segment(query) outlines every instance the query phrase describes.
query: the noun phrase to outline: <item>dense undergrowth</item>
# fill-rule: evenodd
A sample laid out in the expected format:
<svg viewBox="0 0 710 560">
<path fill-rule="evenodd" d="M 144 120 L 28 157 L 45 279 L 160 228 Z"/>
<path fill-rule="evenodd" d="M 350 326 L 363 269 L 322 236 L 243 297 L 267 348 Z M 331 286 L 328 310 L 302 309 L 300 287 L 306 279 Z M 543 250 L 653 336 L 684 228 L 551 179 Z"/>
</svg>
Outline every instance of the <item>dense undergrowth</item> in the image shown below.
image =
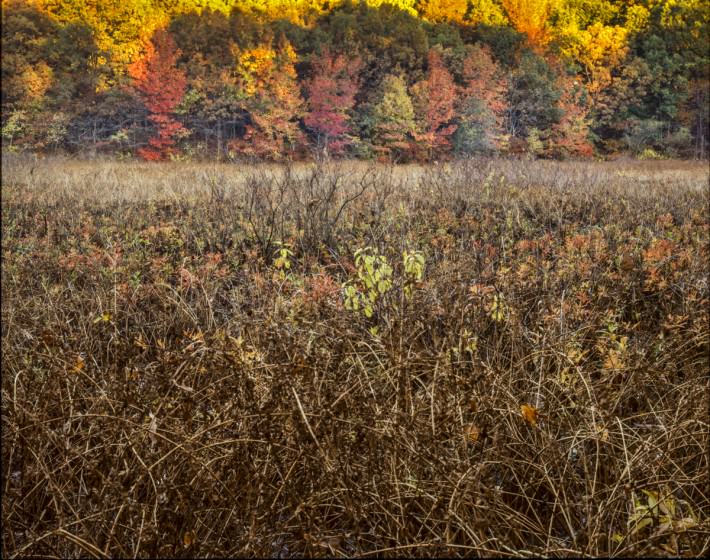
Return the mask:
<svg viewBox="0 0 710 560">
<path fill-rule="evenodd" d="M 429 168 L 348 167 L 340 163 L 290 169 L 231 170 L 125 164 L 33 163 L 7 159 L 2 188 L 2 557 L 357 556 L 704 555 L 710 543 L 708 480 L 709 231 L 707 169 L 698 166 L 687 180 L 684 165 L 577 164 L 479 161 Z"/>
</svg>

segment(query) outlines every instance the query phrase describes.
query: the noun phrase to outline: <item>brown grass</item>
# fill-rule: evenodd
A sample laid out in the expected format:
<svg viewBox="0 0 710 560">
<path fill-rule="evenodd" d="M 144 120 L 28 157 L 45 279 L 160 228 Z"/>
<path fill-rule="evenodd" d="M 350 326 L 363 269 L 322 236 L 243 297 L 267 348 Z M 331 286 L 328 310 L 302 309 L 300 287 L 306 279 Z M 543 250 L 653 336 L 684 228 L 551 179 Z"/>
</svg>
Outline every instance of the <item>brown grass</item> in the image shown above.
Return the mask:
<svg viewBox="0 0 710 560">
<path fill-rule="evenodd" d="M 704 556 L 710 549 L 708 374 L 710 366 L 708 165 L 679 162 L 580 163 L 477 161 L 423 168 L 330 163 L 294 167 L 123 163 L 4 156 L 2 187 L 2 557 L 413 556 Z M 371 245 L 393 265 L 393 288 L 375 301 L 373 318 L 344 309 L 341 283 L 356 278 L 354 252 Z M 421 251 L 427 260 L 423 280 L 410 282 L 401 264 L 404 249 Z M 287 269 L 278 259 L 281 242 L 292 251 Z"/>
</svg>

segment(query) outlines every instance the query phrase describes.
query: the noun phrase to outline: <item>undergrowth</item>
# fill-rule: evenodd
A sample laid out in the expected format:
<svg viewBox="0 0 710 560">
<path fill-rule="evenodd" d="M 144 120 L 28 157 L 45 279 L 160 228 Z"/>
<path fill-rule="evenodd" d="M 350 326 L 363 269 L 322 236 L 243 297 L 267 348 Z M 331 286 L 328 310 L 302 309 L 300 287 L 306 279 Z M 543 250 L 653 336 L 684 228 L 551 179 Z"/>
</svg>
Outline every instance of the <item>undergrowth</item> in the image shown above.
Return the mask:
<svg viewBox="0 0 710 560">
<path fill-rule="evenodd" d="M 708 481 L 709 223 L 706 169 L 695 180 L 671 181 L 660 166 L 645 173 L 637 164 L 567 164 L 479 161 L 411 170 L 383 167 L 349 169 L 343 164 L 248 170 L 235 182 L 228 167 L 173 172 L 158 196 L 146 185 L 122 182 L 121 165 L 132 178 L 170 172 L 170 166 L 94 163 L 90 174 L 71 165 L 6 161 L 2 189 L 2 557 L 383 556 L 705 556 L 710 540 Z"/>
</svg>

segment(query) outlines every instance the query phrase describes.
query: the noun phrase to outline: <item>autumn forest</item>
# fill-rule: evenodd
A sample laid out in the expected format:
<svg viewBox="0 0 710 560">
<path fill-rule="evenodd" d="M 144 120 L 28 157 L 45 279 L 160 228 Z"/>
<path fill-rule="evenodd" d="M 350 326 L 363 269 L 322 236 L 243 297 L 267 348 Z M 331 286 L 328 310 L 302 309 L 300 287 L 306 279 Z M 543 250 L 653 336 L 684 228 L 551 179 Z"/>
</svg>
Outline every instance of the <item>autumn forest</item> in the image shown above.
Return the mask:
<svg viewBox="0 0 710 560">
<path fill-rule="evenodd" d="M 523 155 L 558 159 L 627 154 L 647 159 L 708 157 L 708 6 L 701 0 L 369 0 L 365 1 L 287 0 L 2 0 L 2 136 L 3 150 L 85 154 L 103 153 L 126 159 L 306 160 L 323 156 L 405 162 L 429 162 L 476 155 Z"/>
</svg>

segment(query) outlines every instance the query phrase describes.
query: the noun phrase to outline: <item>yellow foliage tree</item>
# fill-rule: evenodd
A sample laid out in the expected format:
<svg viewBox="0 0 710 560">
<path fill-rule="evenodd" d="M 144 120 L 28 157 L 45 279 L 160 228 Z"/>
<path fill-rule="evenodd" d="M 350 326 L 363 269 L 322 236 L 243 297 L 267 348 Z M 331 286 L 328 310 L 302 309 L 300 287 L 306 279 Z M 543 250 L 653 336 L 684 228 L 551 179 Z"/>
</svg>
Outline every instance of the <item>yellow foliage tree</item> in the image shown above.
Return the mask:
<svg viewBox="0 0 710 560">
<path fill-rule="evenodd" d="M 369 6 L 375 8 L 379 7 L 385 4 L 391 5 L 398 9 L 409 13 L 414 16 L 418 15 L 417 11 L 415 7 L 416 0 L 360 0 L 365 2 Z"/>
<path fill-rule="evenodd" d="M 242 90 L 246 95 L 251 96 L 257 92 L 266 88 L 267 84 L 273 77 L 275 67 L 276 53 L 271 47 L 259 46 L 258 47 L 240 52 L 237 52 L 237 72 Z"/>
<path fill-rule="evenodd" d="M 125 74 L 129 64 L 140 57 L 146 44 L 156 30 L 167 25 L 170 15 L 161 9 L 154 0 L 43 0 L 45 11 L 57 21 L 61 23 L 84 23 L 93 29 L 98 49 L 110 53 L 111 67 L 117 76 Z"/>
<path fill-rule="evenodd" d="M 302 142 L 302 135 L 299 129 L 297 119 L 303 115 L 304 103 L 300 95 L 295 67 L 297 56 L 295 50 L 285 38 L 281 37 L 277 48 L 262 45 L 242 52 L 236 52 L 237 66 L 237 82 L 246 100 L 246 108 L 250 115 L 251 122 L 243 139 L 232 143 L 232 148 L 245 155 L 271 159 L 278 159 L 288 152 L 297 148 Z"/>
<path fill-rule="evenodd" d="M 502 4 L 510 21 L 519 32 L 526 34 L 531 45 L 538 49 L 543 48 L 550 40 L 550 31 L 548 27 L 548 19 L 552 11 L 554 0 L 502 0 Z"/>
<path fill-rule="evenodd" d="M 476 0 L 469 5 L 469 10 L 466 17 L 466 24 L 475 25 L 481 24 L 493 26 L 504 26 L 510 23 L 503 9 L 496 0 Z"/>
<path fill-rule="evenodd" d="M 53 71 L 45 62 L 41 61 L 33 67 L 27 67 L 22 73 L 20 77 L 20 82 L 24 89 L 25 95 L 25 99 L 31 102 L 41 101 L 53 82 Z"/>
<path fill-rule="evenodd" d="M 611 84 L 611 72 L 622 63 L 628 51 L 627 41 L 628 30 L 619 26 L 607 26 L 600 23 L 594 23 L 586 29 L 575 33 L 568 30 L 565 36 L 567 45 L 562 50 L 563 54 L 581 63 L 584 69 L 588 92 L 593 95 Z"/>
<path fill-rule="evenodd" d="M 416 8 L 420 16 L 425 19 L 432 22 L 453 22 L 463 24 L 468 10 L 468 0 L 418 0 Z"/>
</svg>

